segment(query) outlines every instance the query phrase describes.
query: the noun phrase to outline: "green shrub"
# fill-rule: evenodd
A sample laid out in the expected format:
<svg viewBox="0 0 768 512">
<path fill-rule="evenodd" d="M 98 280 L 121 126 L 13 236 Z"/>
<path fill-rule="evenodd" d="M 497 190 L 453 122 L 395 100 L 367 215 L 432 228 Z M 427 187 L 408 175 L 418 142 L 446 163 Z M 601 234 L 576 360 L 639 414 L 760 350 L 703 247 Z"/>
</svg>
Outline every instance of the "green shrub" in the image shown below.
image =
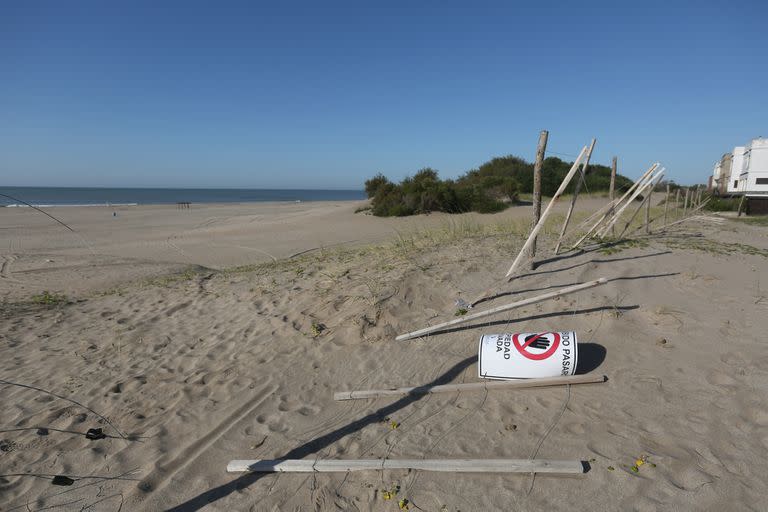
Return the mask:
<svg viewBox="0 0 768 512">
<path fill-rule="evenodd" d="M 368 198 L 373 198 L 376 194 L 379 189 L 383 186 L 392 183 L 381 173 L 377 173 L 374 177 L 370 179 L 365 182 L 365 191 Z"/>
<path fill-rule="evenodd" d="M 48 291 L 43 291 L 42 294 L 32 296 L 32 302 L 36 304 L 53 306 L 67 302 L 67 298 L 64 294 L 51 293 Z"/>
<path fill-rule="evenodd" d="M 371 212 L 378 216 L 402 216 L 439 211 L 450 213 L 473 211 L 481 213 L 491 213 L 501 211 L 518 201 L 521 193 L 531 194 L 533 185 L 533 165 L 518 157 L 507 156 L 494 158 L 454 180 L 441 180 L 434 169 L 425 168 L 395 185 L 380 173 L 365 182 L 366 193 L 371 200 Z M 542 195 L 552 197 L 573 164 L 554 157 L 544 159 L 542 170 Z M 610 168 L 599 165 L 590 165 L 583 190 L 589 192 L 608 190 L 610 179 Z M 632 181 L 617 174 L 616 189 L 620 193 L 632 185 Z M 578 179 L 574 178 L 565 192 L 572 192 Z"/>
<path fill-rule="evenodd" d="M 709 202 L 705 205 L 703 209 L 711 211 L 737 211 L 739 206 L 740 198 L 724 198 L 720 197 L 712 196 Z"/>
</svg>

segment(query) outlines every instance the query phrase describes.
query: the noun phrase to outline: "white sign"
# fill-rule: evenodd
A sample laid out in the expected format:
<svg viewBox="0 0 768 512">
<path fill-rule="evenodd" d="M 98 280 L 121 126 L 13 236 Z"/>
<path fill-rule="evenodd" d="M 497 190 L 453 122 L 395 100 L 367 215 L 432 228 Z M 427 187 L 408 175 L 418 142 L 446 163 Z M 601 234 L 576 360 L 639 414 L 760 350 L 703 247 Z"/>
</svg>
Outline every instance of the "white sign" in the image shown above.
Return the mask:
<svg viewBox="0 0 768 512">
<path fill-rule="evenodd" d="M 574 331 L 566 332 L 512 333 L 483 335 L 480 340 L 479 349 L 479 374 L 480 378 L 496 379 L 537 378 L 573 375 L 575 372 L 578 352 L 577 347 L 577 337 Z"/>
</svg>

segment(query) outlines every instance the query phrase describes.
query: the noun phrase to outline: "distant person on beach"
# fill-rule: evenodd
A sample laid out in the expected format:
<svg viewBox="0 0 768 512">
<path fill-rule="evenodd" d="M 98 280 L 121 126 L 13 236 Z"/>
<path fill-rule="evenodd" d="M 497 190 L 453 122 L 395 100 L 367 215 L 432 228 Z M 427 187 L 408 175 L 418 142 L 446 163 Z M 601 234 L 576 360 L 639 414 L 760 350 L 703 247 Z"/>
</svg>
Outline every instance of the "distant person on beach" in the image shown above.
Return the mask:
<svg viewBox="0 0 768 512">
<path fill-rule="evenodd" d="M 116 217 L 117 215 L 115 211 L 113 211 L 113 217 Z"/>
</svg>

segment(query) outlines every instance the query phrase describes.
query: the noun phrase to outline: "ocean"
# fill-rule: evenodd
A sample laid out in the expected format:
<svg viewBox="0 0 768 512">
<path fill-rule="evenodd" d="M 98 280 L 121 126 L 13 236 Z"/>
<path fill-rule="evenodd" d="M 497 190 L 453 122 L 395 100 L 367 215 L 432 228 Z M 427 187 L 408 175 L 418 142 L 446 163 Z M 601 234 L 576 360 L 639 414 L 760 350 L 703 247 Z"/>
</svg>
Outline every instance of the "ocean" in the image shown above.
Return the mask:
<svg viewBox="0 0 768 512">
<path fill-rule="evenodd" d="M 0 206 L 24 206 L 24 202 L 40 207 L 71 206 L 108 206 L 167 204 L 174 204 L 178 202 L 201 203 L 230 203 L 275 201 L 284 202 L 359 200 L 365 199 L 365 192 L 355 190 L 315 190 L 293 189 L 204 189 L 164 188 L 75 188 L 41 187 L 0 187 Z"/>
</svg>

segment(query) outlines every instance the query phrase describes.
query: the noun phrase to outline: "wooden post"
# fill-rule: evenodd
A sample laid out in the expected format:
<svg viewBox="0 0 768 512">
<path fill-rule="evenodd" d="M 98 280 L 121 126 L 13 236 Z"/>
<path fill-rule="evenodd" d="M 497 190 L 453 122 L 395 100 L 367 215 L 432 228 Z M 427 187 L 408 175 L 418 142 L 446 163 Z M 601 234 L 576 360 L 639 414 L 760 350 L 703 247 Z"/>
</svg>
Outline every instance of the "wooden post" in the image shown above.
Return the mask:
<svg viewBox="0 0 768 512">
<path fill-rule="evenodd" d="M 509 278 L 519 265 L 525 255 L 528 254 L 532 240 L 534 240 L 543 226 L 552 210 L 554 205 L 559 199 L 570 181 L 577 170 L 588 147 L 584 146 L 582 150 L 558 189 L 550 201 L 547 207 L 542 214 L 538 222 L 534 227 L 526 242 L 509 269 L 505 277 Z"/>
<path fill-rule="evenodd" d="M 615 181 L 617 170 L 617 158 L 615 155 L 612 160 L 611 173 L 609 188 L 609 200 L 613 200 L 615 192 Z M 615 231 L 611 233 L 615 236 Z"/>
<path fill-rule="evenodd" d="M 652 185 L 649 190 L 646 201 L 645 217 L 644 221 L 646 234 L 650 234 L 650 210 L 652 201 L 652 197 L 653 189 L 656 185 Z"/>
<path fill-rule="evenodd" d="M 583 165 L 581 169 L 581 179 L 578 180 L 574 188 L 574 193 L 563 223 L 559 237 L 554 251 L 556 255 L 558 254 L 571 217 L 583 182 L 585 181 L 588 171 L 588 167 L 593 149 L 596 142 L 594 137 L 591 142 Z"/>
<path fill-rule="evenodd" d="M 411 387 L 404 387 L 389 389 L 370 390 L 344 391 L 334 393 L 333 398 L 337 401 L 363 399 L 409 395 L 421 395 L 454 392 L 481 391 L 499 389 L 503 390 L 536 388 L 563 385 L 597 383 L 603 383 L 607 378 L 603 375 L 588 375 L 563 376 L 559 377 L 489 381 L 472 383 Z"/>
<path fill-rule="evenodd" d="M 679 214 L 680 194 L 680 190 L 679 186 L 676 190 L 675 199 L 675 218 L 679 218 Z"/>
<path fill-rule="evenodd" d="M 687 213 L 689 198 L 690 189 L 686 187 L 684 202 L 683 215 L 684 217 Z"/>
<path fill-rule="evenodd" d="M 741 217 L 742 213 L 742 207 L 746 196 L 747 180 L 748 179 L 743 179 L 745 180 L 741 180 L 743 184 L 742 189 L 742 194 L 739 203 L 737 211 L 737 217 Z"/>
<path fill-rule="evenodd" d="M 541 177 L 543 162 L 545 156 L 545 152 L 548 139 L 548 131 L 542 130 L 539 137 L 534 167 L 533 196 L 533 219 L 532 228 L 537 224 L 541 216 L 541 200 L 542 196 L 541 187 Z M 534 237 L 530 250 L 531 266 L 533 270 L 534 264 L 533 259 L 536 253 L 536 238 Z"/>
<path fill-rule="evenodd" d="M 470 314 L 425 328 L 400 335 L 396 337 L 396 341 L 406 340 L 446 329 L 460 324 L 467 323 L 471 321 L 514 309 L 541 302 L 561 296 L 573 293 L 604 284 L 608 281 L 605 277 L 599 279 L 568 287 L 552 292 L 511 303 L 474 314 Z"/>
<path fill-rule="evenodd" d="M 670 185 L 668 182 L 666 185 L 666 191 L 664 207 L 663 225 L 666 227 L 667 223 L 667 215 L 668 207 L 670 192 Z"/>
<path fill-rule="evenodd" d="M 632 194 L 641 184 L 645 183 L 650 174 L 657 168 L 659 164 L 655 163 L 634 183 L 629 188 L 619 199 L 608 205 L 609 207 L 605 213 L 592 226 L 571 248 L 572 249 L 576 248 L 588 237 L 603 224 L 603 222 L 610 218 L 619 206 L 622 205 L 626 198 Z"/>
<path fill-rule="evenodd" d="M 585 471 L 585 465 L 579 460 L 508 459 L 369 459 L 335 460 L 314 458 L 308 459 L 242 460 L 233 460 L 228 463 L 226 471 L 231 473 L 240 472 L 261 472 L 265 473 L 282 472 L 314 473 L 321 472 L 338 472 L 394 470 L 413 470 L 445 472 L 492 473 L 547 474 L 552 475 L 582 475 Z"/>
</svg>

